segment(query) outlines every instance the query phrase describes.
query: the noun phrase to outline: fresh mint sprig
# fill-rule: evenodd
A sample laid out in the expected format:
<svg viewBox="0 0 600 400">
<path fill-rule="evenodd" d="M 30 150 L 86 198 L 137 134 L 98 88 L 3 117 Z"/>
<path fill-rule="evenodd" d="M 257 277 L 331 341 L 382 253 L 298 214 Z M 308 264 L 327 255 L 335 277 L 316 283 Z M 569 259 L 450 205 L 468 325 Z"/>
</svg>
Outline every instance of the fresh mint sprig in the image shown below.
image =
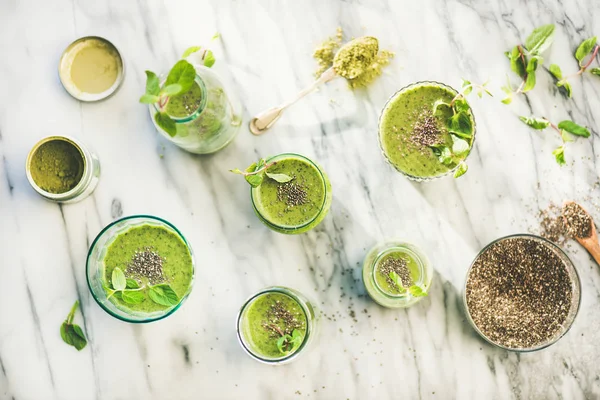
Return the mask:
<svg viewBox="0 0 600 400">
<path fill-rule="evenodd" d="M 536 130 L 544 130 L 549 127 L 558 132 L 561 138 L 562 144 L 551 153 L 555 156 L 556 162 L 561 166 L 566 164 L 565 155 L 565 147 L 568 142 L 574 141 L 574 139 L 571 135 L 588 138 L 591 134 L 588 128 L 577 124 L 570 120 L 564 120 L 557 124 L 557 125 L 544 118 L 526 117 L 520 115 L 519 119 L 528 126 Z"/>
<path fill-rule="evenodd" d="M 536 83 L 536 71 L 539 65 L 543 64 L 543 59 L 540 55 L 553 44 L 555 24 L 548 24 L 537 28 L 529 35 L 524 44 L 517 45 L 505 53 L 510 62 L 511 70 L 520 77 L 522 81 L 516 89 L 514 89 L 509 76 L 507 74 L 507 84 L 501 89 L 506 93 L 506 97 L 501 101 L 505 104 L 511 103 L 514 96 L 520 93 L 525 93 L 533 89 Z"/>
<path fill-rule="evenodd" d="M 170 98 L 176 96 L 181 95 L 189 91 L 193 87 L 196 76 L 196 71 L 193 65 L 188 62 L 185 58 L 198 51 L 203 49 L 199 46 L 194 46 L 187 49 L 183 54 L 181 59 L 171 69 L 162 87 L 157 74 L 151 71 L 145 71 L 146 75 L 146 93 L 140 97 L 139 102 L 146 104 L 157 104 L 158 112 L 155 114 L 154 119 L 157 125 L 172 137 L 177 134 L 177 127 L 175 121 L 166 113 L 166 108 Z M 201 58 L 205 67 L 212 67 L 215 62 L 215 57 L 211 50 L 205 48 Z"/>
<path fill-rule="evenodd" d="M 466 98 L 474 89 L 480 99 L 485 94 L 493 96 L 491 92 L 487 89 L 487 82 L 480 84 L 474 84 L 470 81 L 463 79 L 462 88 L 460 92 L 448 103 L 442 100 L 437 100 L 433 106 L 433 112 L 434 116 L 441 108 L 446 108 L 451 110 L 452 114 L 446 124 L 452 140 L 452 146 L 440 145 L 435 145 L 431 147 L 440 162 L 449 167 L 456 167 L 453 177 L 457 178 L 465 174 L 468 170 L 468 166 L 464 160 L 471 148 L 473 136 L 473 125 L 469 107 Z"/>
<path fill-rule="evenodd" d="M 292 335 L 284 334 L 280 329 L 279 331 L 281 335 L 277 341 L 277 346 L 279 350 L 282 354 L 289 354 L 293 352 L 298 348 L 299 348 L 303 341 L 304 337 L 300 331 L 296 329 L 292 330 Z"/>
<path fill-rule="evenodd" d="M 401 292 L 404 290 L 409 293 L 414 297 L 423 297 L 429 295 L 424 289 L 417 285 L 412 285 L 406 289 L 404 286 L 399 275 L 396 272 L 392 271 L 388 274 L 390 278 Z"/>
<path fill-rule="evenodd" d="M 572 95 L 572 89 L 569 80 L 585 73 L 589 69 L 590 73 L 597 76 L 600 76 L 600 67 L 590 68 L 593 62 L 595 61 L 600 49 L 600 46 L 597 42 L 597 37 L 595 36 L 585 40 L 579 45 L 574 54 L 580 68 L 576 73 L 568 76 L 564 76 L 560 67 L 556 64 L 551 64 L 549 67 L 549 71 L 556 80 L 556 84 L 559 88 L 563 88 L 569 99 Z"/>
<path fill-rule="evenodd" d="M 67 317 L 61 326 L 60 331 L 61 337 L 64 342 L 74 347 L 79 351 L 83 349 L 87 345 L 87 341 L 84 333 L 80 326 L 73 324 L 74 315 L 79 305 L 77 300 L 72 307 Z"/>
<path fill-rule="evenodd" d="M 279 183 L 285 183 L 291 181 L 293 178 L 285 174 L 273 173 L 266 172 L 270 168 L 278 163 L 274 161 L 267 163 L 265 159 L 261 158 L 258 162 L 254 163 L 244 170 L 234 169 L 229 171 L 233 173 L 243 175 L 247 182 L 254 188 L 259 187 L 264 180 L 265 176 Z"/>
<path fill-rule="evenodd" d="M 107 293 L 107 298 L 115 296 L 124 302 L 132 305 L 141 303 L 145 298 L 143 290 L 147 288 L 150 300 L 158 304 L 170 307 L 179 304 L 179 298 L 175 291 L 167 284 L 163 283 L 155 285 L 146 285 L 140 286 L 138 282 L 134 279 L 126 278 L 124 273 L 119 267 L 115 267 L 112 272 L 111 277 L 111 282 L 112 288 L 104 288 Z"/>
</svg>

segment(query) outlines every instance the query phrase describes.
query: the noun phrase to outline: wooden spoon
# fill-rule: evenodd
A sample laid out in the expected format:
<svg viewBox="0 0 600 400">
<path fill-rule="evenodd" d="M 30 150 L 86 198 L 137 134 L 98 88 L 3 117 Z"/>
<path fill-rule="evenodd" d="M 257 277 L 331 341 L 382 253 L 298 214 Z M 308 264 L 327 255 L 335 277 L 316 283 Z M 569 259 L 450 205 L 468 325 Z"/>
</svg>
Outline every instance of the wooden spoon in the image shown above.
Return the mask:
<svg viewBox="0 0 600 400">
<path fill-rule="evenodd" d="M 584 238 L 574 237 L 592 256 L 599 265 L 600 263 L 600 246 L 596 229 L 595 224 L 593 220 L 590 215 L 591 225 L 591 232 L 589 237 Z M 566 217 L 563 214 L 563 218 L 565 225 L 569 226 L 569 223 Z M 565 205 L 575 202 L 571 201 L 566 201 Z M 585 209 L 584 211 L 589 215 Z M 583 209 L 583 207 L 579 206 L 580 207 Z"/>
<path fill-rule="evenodd" d="M 354 79 L 372 63 L 376 56 L 378 51 L 378 40 L 373 37 L 365 36 L 350 41 L 340 48 L 336 54 L 334 60 L 334 65 L 328 69 L 314 82 L 311 85 L 300 92 L 292 99 L 276 107 L 271 108 L 260 113 L 251 120 L 249 126 L 250 131 L 255 135 L 260 135 L 269 129 L 279 118 L 285 109 L 289 107 L 298 101 L 321 85 L 330 81 L 338 76 L 342 76 L 348 79 Z M 358 61 L 363 64 L 362 71 L 361 68 L 346 71 L 335 66 L 343 65 L 343 61 L 349 57 L 356 57 L 356 53 L 353 51 L 359 43 L 370 45 L 373 51 L 365 57 L 359 57 Z"/>
</svg>

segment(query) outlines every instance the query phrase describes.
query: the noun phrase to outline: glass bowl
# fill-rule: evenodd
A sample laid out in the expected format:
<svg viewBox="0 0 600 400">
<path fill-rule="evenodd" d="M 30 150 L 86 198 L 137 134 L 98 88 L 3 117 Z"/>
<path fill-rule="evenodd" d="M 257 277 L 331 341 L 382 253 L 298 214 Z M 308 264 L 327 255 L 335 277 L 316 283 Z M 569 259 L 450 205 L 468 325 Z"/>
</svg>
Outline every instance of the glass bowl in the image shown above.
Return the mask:
<svg viewBox="0 0 600 400">
<path fill-rule="evenodd" d="M 486 341 L 495 346 L 509 351 L 520 352 L 531 352 L 543 349 L 555 343 L 567 333 L 571 327 L 576 317 L 579 310 L 581 299 L 581 284 L 579 276 L 572 262 L 562 249 L 551 241 L 536 235 L 526 234 L 515 234 L 499 238 L 493 241 L 483 248 L 477 255 L 471 264 L 467 273 L 462 296 L 464 309 L 467 319 L 475 331 Z M 546 341 L 533 347 L 525 348 L 511 348 L 495 342 L 484 334 L 475 323 L 470 313 L 467 302 L 467 282 L 475 263 L 484 252 L 493 245 L 508 239 L 515 239 L 513 238 L 531 239 L 537 241 L 551 249 L 563 262 L 572 284 L 572 293 L 571 306 L 566 318 L 562 325 L 562 329 L 556 332 L 554 336 Z"/>
<path fill-rule="evenodd" d="M 169 222 L 158 217 L 147 215 L 133 215 L 115 221 L 108 225 L 97 235 L 89 249 L 86 264 L 86 276 L 89 289 L 94 299 L 102 309 L 112 316 L 123 321 L 133 323 L 146 323 L 156 321 L 167 317 L 180 308 L 191 292 L 194 280 L 195 264 L 193 252 L 191 247 L 185 238 L 177 228 Z M 186 293 L 180 296 L 180 300 L 178 304 L 160 311 L 148 313 L 144 312 L 138 312 L 119 306 L 108 299 L 103 284 L 103 277 L 105 266 L 103 261 L 109 245 L 120 234 L 133 227 L 141 225 L 150 225 L 164 228 L 180 237 L 188 249 L 192 262 L 192 277 Z"/>
<path fill-rule="evenodd" d="M 387 101 L 381 111 L 378 121 L 378 139 L 380 150 L 383 155 L 386 162 L 409 179 L 418 182 L 426 182 L 435 180 L 446 176 L 455 172 L 459 165 L 458 165 L 442 174 L 429 177 L 421 177 L 412 175 L 402 170 L 392 163 L 385 151 L 383 145 L 381 138 L 382 134 L 381 129 L 383 115 L 388 106 L 391 102 L 393 100 L 407 90 L 424 85 L 441 87 L 456 94 L 460 93 L 452 87 L 442 83 L 434 81 L 419 81 L 410 84 L 402 88 L 393 94 Z M 465 163 L 472 152 L 475 142 L 477 129 L 476 127 L 475 117 L 471 107 L 471 114 L 473 126 L 473 137 L 470 151 L 463 160 Z"/>
</svg>

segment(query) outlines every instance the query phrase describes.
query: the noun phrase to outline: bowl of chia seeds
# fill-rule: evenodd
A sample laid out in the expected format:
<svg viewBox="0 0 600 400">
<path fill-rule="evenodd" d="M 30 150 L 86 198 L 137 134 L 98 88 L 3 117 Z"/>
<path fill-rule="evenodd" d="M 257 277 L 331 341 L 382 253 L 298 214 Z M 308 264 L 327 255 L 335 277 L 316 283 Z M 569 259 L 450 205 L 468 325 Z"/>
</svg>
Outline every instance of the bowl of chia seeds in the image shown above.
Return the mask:
<svg viewBox="0 0 600 400">
<path fill-rule="evenodd" d="M 510 351 L 525 352 L 540 350 L 553 344 L 566 334 L 574 321 L 579 309 L 581 297 L 581 284 L 576 269 L 566 254 L 555 244 L 541 237 L 527 234 L 519 234 L 500 238 L 490 243 L 478 254 L 468 270 L 463 295 L 464 306 L 467 318 L 473 327 L 485 340 L 494 345 Z"/>
</svg>

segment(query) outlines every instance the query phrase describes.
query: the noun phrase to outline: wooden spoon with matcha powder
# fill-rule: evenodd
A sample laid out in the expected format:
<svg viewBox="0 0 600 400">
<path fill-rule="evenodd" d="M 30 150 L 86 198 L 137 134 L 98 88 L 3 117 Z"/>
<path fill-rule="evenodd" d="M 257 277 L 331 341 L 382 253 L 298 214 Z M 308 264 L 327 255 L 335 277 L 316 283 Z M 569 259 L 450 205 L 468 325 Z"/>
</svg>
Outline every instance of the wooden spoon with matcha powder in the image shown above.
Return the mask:
<svg viewBox="0 0 600 400">
<path fill-rule="evenodd" d="M 562 214 L 565 225 L 568 230 L 570 235 L 576 239 L 592 256 L 599 265 L 600 263 L 600 246 L 595 225 L 593 220 L 586 210 L 578 204 L 572 201 L 566 201 L 563 207 Z M 588 228 L 587 224 L 591 224 Z"/>
<path fill-rule="evenodd" d="M 378 40 L 373 37 L 366 36 L 352 40 L 341 47 L 334 57 L 333 66 L 328 69 L 312 84 L 300 92 L 292 99 L 277 107 L 271 108 L 256 115 L 250 122 L 250 131 L 256 135 L 260 135 L 270 128 L 277 120 L 286 108 L 292 105 L 324 83 L 328 82 L 337 76 L 341 76 L 349 80 L 357 78 L 360 75 L 372 64 L 379 50 Z"/>
</svg>

